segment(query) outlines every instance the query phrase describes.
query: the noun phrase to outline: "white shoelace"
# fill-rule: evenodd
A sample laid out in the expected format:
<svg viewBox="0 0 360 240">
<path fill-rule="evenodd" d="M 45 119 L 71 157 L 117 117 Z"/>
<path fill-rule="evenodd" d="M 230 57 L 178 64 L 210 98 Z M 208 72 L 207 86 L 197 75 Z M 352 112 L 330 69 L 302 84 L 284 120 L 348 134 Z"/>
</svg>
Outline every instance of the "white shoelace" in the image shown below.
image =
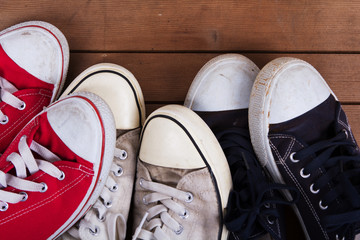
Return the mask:
<svg viewBox="0 0 360 240">
<path fill-rule="evenodd" d="M 174 219 L 168 212 L 169 209 L 180 216 L 182 219 L 186 219 L 190 215 L 184 206 L 172 200 L 175 198 L 186 203 L 193 201 L 193 195 L 189 192 L 185 192 L 163 184 L 147 181 L 141 178 L 140 181 L 140 186 L 145 189 L 152 191 L 152 193 L 145 195 L 142 202 L 146 205 L 153 203 L 158 203 L 158 204 L 148 209 L 133 236 L 133 240 L 140 238 L 146 240 L 154 239 L 161 240 L 169 239 L 169 236 L 163 231 L 163 227 L 165 226 L 172 230 L 177 235 L 181 234 L 183 230 L 183 226 Z M 144 226 L 145 220 L 146 220 L 148 225 Z"/>
<path fill-rule="evenodd" d="M 18 91 L 18 89 L 8 81 L 0 76 L 0 100 L 4 102 L 11 106 L 20 110 L 22 110 L 26 107 L 25 102 L 21 101 L 21 100 L 12 94 L 17 91 Z M 8 118 L 0 109 L 0 124 L 5 124 L 8 122 Z"/>
<path fill-rule="evenodd" d="M 110 177 L 108 177 L 104 188 L 98 199 L 88 214 L 91 214 L 91 210 L 96 212 L 97 220 L 101 222 L 105 222 L 107 233 L 110 240 L 117 240 L 116 236 L 120 236 L 124 240 L 126 233 L 126 221 L 124 217 L 121 213 L 107 212 L 112 206 L 113 201 L 115 200 L 112 195 L 118 190 L 118 186 L 114 179 Z M 80 239 L 79 229 L 84 228 L 88 230 L 91 234 L 95 236 L 99 235 L 100 229 L 89 218 L 89 220 L 85 218 L 80 221 L 78 227 L 75 226 L 68 230 L 68 234 L 74 238 Z M 121 166 L 113 162 L 110 172 L 116 177 L 120 177 L 123 173 L 123 170 Z M 127 157 L 127 151 L 116 148 L 113 156 L 121 160 L 125 160 Z"/>
<path fill-rule="evenodd" d="M 51 163 L 60 160 L 60 158 L 50 151 L 33 140 L 29 148 L 26 142 L 26 136 L 22 136 L 20 140 L 18 146 L 19 153 L 12 153 L 7 157 L 7 161 L 11 162 L 14 166 L 16 171 L 16 176 L 0 171 L 0 211 L 6 211 L 9 207 L 8 203 L 16 204 L 27 199 L 27 192 L 44 192 L 48 189 L 46 183 L 38 183 L 23 179 L 27 177 L 27 169 L 31 175 L 41 170 L 51 176 L 60 180 L 63 180 L 65 176 L 63 172 Z M 5 191 L 4 188 L 9 186 L 11 186 L 19 190 L 24 191 L 19 193 Z M 31 151 L 32 150 L 46 160 L 35 159 Z"/>
</svg>

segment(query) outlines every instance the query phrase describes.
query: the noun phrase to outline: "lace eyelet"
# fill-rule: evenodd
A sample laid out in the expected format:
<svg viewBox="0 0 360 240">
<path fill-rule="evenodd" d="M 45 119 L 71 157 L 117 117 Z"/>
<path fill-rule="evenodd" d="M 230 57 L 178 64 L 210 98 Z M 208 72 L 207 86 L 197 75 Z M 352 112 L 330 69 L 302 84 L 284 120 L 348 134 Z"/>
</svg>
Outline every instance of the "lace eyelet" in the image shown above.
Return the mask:
<svg viewBox="0 0 360 240">
<path fill-rule="evenodd" d="M 113 174 L 117 177 L 121 176 L 123 174 L 123 170 L 121 166 L 118 166 L 118 169 L 115 171 L 113 171 Z"/>
<path fill-rule="evenodd" d="M 4 202 L 1 201 L 0 211 L 4 212 L 5 211 L 9 208 L 9 207 L 8 203 Z"/>
<path fill-rule="evenodd" d="M 23 100 L 22 104 L 17 108 L 20 110 L 24 110 L 26 108 L 26 104 Z"/>
<path fill-rule="evenodd" d="M 270 219 L 270 216 L 266 216 L 267 222 L 271 225 L 273 225 L 275 221 Z"/>
<path fill-rule="evenodd" d="M 347 140 L 349 136 L 347 130 L 346 129 L 342 129 L 342 133 L 343 131 Z"/>
<path fill-rule="evenodd" d="M 23 202 L 27 200 L 28 198 L 28 194 L 25 192 L 19 192 L 20 195 L 23 195 L 23 197 L 21 201 Z"/>
<path fill-rule="evenodd" d="M 344 236 L 340 239 L 337 233 L 336 235 L 336 240 L 345 240 L 345 236 Z"/>
<path fill-rule="evenodd" d="M 100 217 L 98 213 L 97 215 L 97 218 L 99 222 L 104 222 L 106 218 L 105 216 Z"/>
<path fill-rule="evenodd" d="M 314 184 L 312 184 L 311 183 L 310 188 L 311 193 L 316 194 L 320 191 L 319 189 L 315 190 L 314 190 L 313 186 L 314 188 Z"/>
<path fill-rule="evenodd" d="M 319 206 L 321 210 L 325 210 L 329 207 L 327 205 L 323 206 L 322 204 L 322 200 L 319 201 Z"/>
<path fill-rule="evenodd" d="M 112 202 L 110 199 L 108 202 L 107 200 L 104 204 L 106 208 L 108 208 L 112 207 Z"/>
<path fill-rule="evenodd" d="M 142 178 L 140 178 L 139 183 L 140 186 L 143 187 L 143 183 L 144 179 Z"/>
<path fill-rule="evenodd" d="M 299 162 L 299 160 L 298 159 L 294 159 L 294 154 L 295 156 L 296 152 L 292 152 L 294 153 L 291 153 L 289 157 L 292 162 L 295 163 Z"/>
<path fill-rule="evenodd" d="M 62 170 L 61 173 L 62 174 L 58 177 L 58 181 L 59 180 L 61 181 L 65 179 L 65 174 Z"/>
<path fill-rule="evenodd" d="M 192 193 L 188 192 L 186 193 L 187 195 L 187 200 L 186 198 L 185 202 L 189 203 L 193 201 L 194 198 Z"/>
<path fill-rule="evenodd" d="M 125 160 L 126 159 L 128 155 L 126 151 L 124 150 L 122 150 L 120 157 L 119 155 L 120 160 Z"/>
<path fill-rule="evenodd" d="M 187 210 L 185 209 L 184 213 L 182 215 L 178 215 L 183 219 L 185 219 L 189 217 L 189 214 Z"/>
<path fill-rule="evenodd" d="M 99 234 L 100 230 L 101 229 L 97 226 L 96 225 L 94 230 L 90 228 L 88 228 L 91 235 L 92 234 L 93 236 L 97 236 Z"/>
<path fill-rule="evenodd" d="M 108 189 L 112 192 L 116 192 L 118 189 L 118 185 L 116 184 L 114 185 Z"/>
<path fill-rule="evenodd" d="M 142 200 L 144 205 L 148 205 L 149 204 L 146 199 L 145 196 L 144 196 Z"/>
<path fill-rule="evenodd" d="M 46 183 L 43 182 L 41 183 L 43 186 L 40 191 L 41 192 L 43 193 L 47 191 L 48 187 Z"/>
<path fill-rule="evenodd" d="M 264 207 L 268 209 L 271 207 L 270 203 L 264 203 Z"/>
<path fill-rule="evenodd" d="M 4 125 L 8 123 L 9 121 L 9 120 L 8 116 L 4 115 L 5 118 L 4 119 L 0 121 L 0 124 Z"/>
<path fill-rule="evenodd" d="M 183 231 L 184 229 L 182 225 L 179 225 L 179 229 L 178 230 L 174 230 L 174 231 L 176 235 L 180 235 Z"/>
<path fill-rule="evenodd" d="M 300 175 L 302 178 L 306 178 L 310 177 L 310 174 L 306 174 L 306 176 L 303 171 L 304 171 L 304 169 L 303 167 L 300 171 Z"/>
</svg>

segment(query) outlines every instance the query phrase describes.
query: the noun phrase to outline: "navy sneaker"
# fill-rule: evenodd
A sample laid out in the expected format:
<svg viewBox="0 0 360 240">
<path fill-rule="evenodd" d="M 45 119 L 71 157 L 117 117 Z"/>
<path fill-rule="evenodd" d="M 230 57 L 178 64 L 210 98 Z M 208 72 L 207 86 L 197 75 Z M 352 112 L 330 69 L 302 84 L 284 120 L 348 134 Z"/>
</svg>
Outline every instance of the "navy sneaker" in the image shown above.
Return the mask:
<svg viewBox="0 0 360 240">
<path fill-rule="evenodd" d="M 204 65 L 195 78 L 188 92 L 184 105 L 195 111 L 209 126 L 216 136 L 227 158 L 230 168 L 233 181 L 233 190 L 230 192 L 225 219 L 225 225 L 231 233 L 229 239 L 272 239 L 285 239 L 284 223 L 279 205 L 292 203 L 283 198 L 279 190 L 288 188 L 283 185 L 272 183 L 261 167 L 257 160 L 250 141 L 248 126 L 248 109 L 251 90 L 254 80 L 260 69 L 254 63 L 242 55 L 234 54 L 225 54 L 214 58 Z M 295 188 L 289 189 L 296 192 Z"/>
<path fill-rule="evenodd" d="M 249 124 L 252 143 L 257 156 L 276 182 L 283 183 L 297 188 L 300 193 L 299 201 L 293 206 L 302 226 L 307 239 L 326 239 L 343 240 L 360 238 L 360 152 L 343 109 L 334 94 L 319 73 L 309 64 L 301 60 L 292 58 L 280 58 L 272 61 L 261 70 L 257 77 L 252 90 L 249 109 Z M 288 200 L 292 200 L 292 194 L 285 190 L 284 193 Z"/>
</svg>

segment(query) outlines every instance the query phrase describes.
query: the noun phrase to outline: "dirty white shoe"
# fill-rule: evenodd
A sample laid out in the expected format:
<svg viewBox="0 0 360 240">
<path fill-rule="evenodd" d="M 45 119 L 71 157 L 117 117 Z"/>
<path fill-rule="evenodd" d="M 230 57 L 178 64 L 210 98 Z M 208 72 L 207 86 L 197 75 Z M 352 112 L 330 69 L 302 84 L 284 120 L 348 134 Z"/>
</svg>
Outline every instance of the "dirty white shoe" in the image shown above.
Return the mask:
<svg viewBox="0 0 360 240">
<path fill-rule="evenodd" d="M 87 69 L 77 77 L 63 93 L 62 97 L 77 91 L 87 91 L 95 93 L 104 99 L 110 107 L 114 115 L 117 132 L 117 137 L 115 154 L 111 170 L 107 180 L 106 185 L 96 203 L 79 223 L 62 236 L 62 239 L 97 239 L 106 240 L 125 239 L 127 230 L 127 222 L 132 195 L 135 175 L 136 161 L 139 145 L 139 136 L 141 127 L 145 119 L 144 99 L 139 85 L 136 79 L 129 71 L 122 67 L 114 64 L 102 63 L 93 66 Z"/>
<path fill-rule="evenodd" d="M 134 232 L 133 239 L 227 239 L 228 232 L 223 224 L 224 211 L 232 184 L 230 171 L 224 154 L 217 140 L 205 122 L 195 113 L 189 109 L 178 105 L 168 105 L 153 112 L 147 119 L 142 131 L 137 170 L 134 199 Z"/>
</svg>

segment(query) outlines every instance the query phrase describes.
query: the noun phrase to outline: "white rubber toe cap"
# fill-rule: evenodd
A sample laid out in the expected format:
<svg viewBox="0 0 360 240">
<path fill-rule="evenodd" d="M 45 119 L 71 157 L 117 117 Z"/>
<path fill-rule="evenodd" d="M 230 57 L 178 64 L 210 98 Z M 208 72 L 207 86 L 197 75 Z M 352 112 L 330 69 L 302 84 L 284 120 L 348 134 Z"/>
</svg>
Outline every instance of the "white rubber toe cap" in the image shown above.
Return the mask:
<svg viewBox="0 0 360 240">
<path fill-rule="evenodd" d="M 239 54 L 225 54 L 214 58 L 204 65 L 200 71 L 199 71 L 190 87 L 184 103 L 185 106 L 195 111 L 214 111 L 231 110 L 248 108 L 251 89 L 255 79 L 260 69 L 249 59 Z"/>
</svg>

